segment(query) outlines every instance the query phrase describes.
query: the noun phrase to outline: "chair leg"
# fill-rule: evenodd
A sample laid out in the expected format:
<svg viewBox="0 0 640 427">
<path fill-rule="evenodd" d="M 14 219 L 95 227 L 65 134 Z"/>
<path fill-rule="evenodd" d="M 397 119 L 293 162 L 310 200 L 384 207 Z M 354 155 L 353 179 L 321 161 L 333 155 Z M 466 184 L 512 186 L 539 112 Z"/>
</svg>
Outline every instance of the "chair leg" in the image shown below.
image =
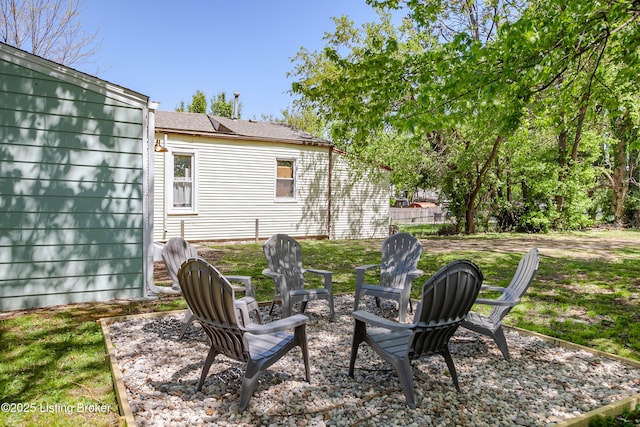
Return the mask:
<svg viewBox="0 0 640 427">
<path fill-rule="evenodd" d="M 306 329 L 306 325 L 302 325 L 295 328 L 294 333 L 294 342 L 297 342 L 301 349 L 303 359 L 305 367 L 305 377 L 307 382 L 310 382 L 310 372 L 309 357 L 307 339 Z"/>
<path fill-rule="evenodd" d="M 269 311 L 269 315 L 271 316 L 273 312 L 276 302 L 277 301 L 273 300 L 272 301 Z"/>
<path fill-rule="evenodd" d="M 456 370 L 452 357 L 448 348 L 447 348 L 441 353 L 445 360 L 449 370 L 453 382 L 458 392 L 462 392 L 461 391 L 459 384 Z"/>
<path fill-rule="evenodd" d="M 303 315 L 305 311 L 308 303 L 308 301 L 302 301 L 301 304 L 301 312 Z M 293 312 L 293 310 L 290 311 Z"/>
<path fill-rule="evenodd" d="M 191 309 L 187 308 L 185 311 L 185 314 L 183 318 L 182 323 L 181 329 L 179 333 L 179 339 L 182 339 L 188 327 L 191 323 L 195 317 L 195 316 L 191 310 Z"/>
<path fill-rule="evenodd" d="M 352 378 L 354 378 L 354 372 L 355 362 L 357 357 L 358 349 L 360 344 L 364 339 L 366 335 L 366 325 L 363 321 L 356 320 L 355 323 L 354 334 L 353 338 L 352 345 L 348 375 Z"/>
<path fill-rule="evenodd" d="M 333 295 L 331 295 L 330 294 L 328 302 L 329 300 L 330 316 L 330 320 L 333 321 L 335 317 L 334 304 L 334 302 Z"/>
<path fill-rule="evenodd" d="M 510 357 L 507 343 L 501 326 L 499 326 L 497 330 L 493 333 L 493 338 L 495 342 L 501 351 L 505 360 L 510 362 Z"/>
<path fill-rule="evenodd" d="M 246 408 L 251 397 L 256 387 L 258 382 L 258 378 L 261 370 L 262 364 L 255 363 L 253 360 L 249 360 L 246 365 L 245 374 L 242 381 L 240 396 L 239 408 L 239 412 L 243 412 Z"/>
<path fill-rule="evenodd" d="M 410 408 L 415 409 L 415 394 L 412 376 L 411 366 L 408 357 L 402 358 L 404 359 L 399 359 L 393 364 L 400 381 L 407 403 Z"/>
<path fill-rule="evenodd" d="M 219 354 L 214 347 L 211 347 L 209 352 L 205 360 L 200 379 L 197 386 L 197 391 L 200 391 L 203 385 L 212 363 L 217 355 Z"/>
<path fill-rule="evenodd" d="M 406 318 L 406 314 L 408 302 L 403 298 L 401 297 L 399 300 L 398 314 L 398 318 L 400 322 L 404 322 Z"/>
</svg>

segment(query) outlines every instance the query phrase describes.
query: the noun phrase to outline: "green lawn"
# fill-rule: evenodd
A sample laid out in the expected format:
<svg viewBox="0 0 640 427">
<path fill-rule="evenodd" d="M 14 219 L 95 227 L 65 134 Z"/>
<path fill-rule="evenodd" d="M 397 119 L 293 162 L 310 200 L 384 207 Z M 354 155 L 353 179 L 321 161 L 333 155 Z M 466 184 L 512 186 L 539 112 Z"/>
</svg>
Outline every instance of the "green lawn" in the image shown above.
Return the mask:
<svg viewBox="0 0 640 427">
<path fill-rule="evenodd" d="M 424 249 L 419 266 L 428 276 L 448 262 L 461 258 L 471 259 L 482 269 L 486 282 L 506 287 L 520 258 L 530 247 L 537 246 L 541 254 L 539 271 L 527 294 L 504 322 L 509 324 L 640 361 L 640 232 L 592 232 L 548 235 L 484 235 L 468 237 L 422 237 Z M 158 301 L 121 304 L 87 304 L 14 313 L 0 317 L 0 392 L 3 409 L 0 413 L 0 425 L 112 425 L 117 423 L 117 408 L 108 366 L 104 358 L 105 350 L 97 319 L 104 317 L 185 308 L 181 297 L 164 297 Z M 354 266 L 379 262 L 381 240 L 353 241 L 302 241 L 304 265 L 334 271 L 334 293 L 354 292 Z M 251 275 L 260 301 L 269 301 L 273 292 L 273 283 L 260 274 L 265 265 L 260 244 L 235 244 L 231 245 L 211 245 L 210 259 L 224 274 Z M 412 296 L 417 297 L 422 280 L 416 283 Z"/>
</svg>

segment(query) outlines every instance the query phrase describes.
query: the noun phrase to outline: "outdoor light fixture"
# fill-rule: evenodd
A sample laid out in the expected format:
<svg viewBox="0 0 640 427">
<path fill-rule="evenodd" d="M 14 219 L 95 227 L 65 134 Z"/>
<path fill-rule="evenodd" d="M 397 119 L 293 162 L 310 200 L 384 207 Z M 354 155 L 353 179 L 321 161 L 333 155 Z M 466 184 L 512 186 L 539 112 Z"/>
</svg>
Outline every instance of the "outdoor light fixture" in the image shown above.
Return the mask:
<svg viewBox="0 0 640 427">
<path fill-rule="evenodd" d="M 167 134 L 164 134 L 164 144 L 162 144 L 160 138 L 156 136 L 154 147 L 154 151 L 156 152 L 160 152 L 162 153 L 170 151 L 166 148 Z"/>
</svg>

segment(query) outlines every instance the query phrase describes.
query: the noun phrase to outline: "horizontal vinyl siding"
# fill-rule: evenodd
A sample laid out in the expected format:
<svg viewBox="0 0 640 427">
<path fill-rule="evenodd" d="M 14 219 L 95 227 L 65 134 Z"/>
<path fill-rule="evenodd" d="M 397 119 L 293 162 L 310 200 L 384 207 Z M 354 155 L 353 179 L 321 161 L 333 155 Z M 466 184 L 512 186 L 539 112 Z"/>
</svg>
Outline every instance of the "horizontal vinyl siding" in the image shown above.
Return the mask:
<svg viewBox="0 0 640 427">
<path fill-rule="evenodd" d="M 89 84 L 57 78 L 2 60 L 0 66 L 0 233 L 0 310 L 6 310 L 66 303 L 138 296 L 143 294 L 143 218 L 142 169 L 143 99 L 133 105 L 89 89 Z"/>
<path fill-rule="evenodd" d="M 257 219 L 259 223 L 259 238 L 266 238 L 275 233 L 285 233 L 295 236 L 327 236 L 328 148 L 288 144 L 215 140 L 209 139 L 170 136 L 169 146 L 173 149 L 196 149 L 198 160 L 196 168 L 198 190 L 197 215 L 168 215 L 166 223 L 167 234 L 162 236 L 162 240 L 181 235 L 181 221 L 184 221 L 184 237 L 188 240 L 206 240 L 251 239 L 255 237 Z M 296 199 L 292 201 L 280 201 L 275 198 L 276 159 L 294 159 L 296 163 Z M 156 198 L 161 198 L 164 193 L 163 183 L 156 177 Z M 156 209 L 155 224 L 162 224 L 161 210 Z M 162 155 L 156 154 L 156 174 L 163 173 L 158 157 Z M 159 241 L 160 235 L 157 226 L 153 236 Z"/>
<path fill-rule="evenodd" d="M 389 202 L 390 192 L 387 172 L 380 170 L 381 176 L 374 176 L 364 170 L 359 176 L 349 167 L 348 160 L 340 154 L 333 154 L 332 196 L 331 239 L 337 239 L 382 238 L 388 236 L 389 216 Z"/>
</svg>

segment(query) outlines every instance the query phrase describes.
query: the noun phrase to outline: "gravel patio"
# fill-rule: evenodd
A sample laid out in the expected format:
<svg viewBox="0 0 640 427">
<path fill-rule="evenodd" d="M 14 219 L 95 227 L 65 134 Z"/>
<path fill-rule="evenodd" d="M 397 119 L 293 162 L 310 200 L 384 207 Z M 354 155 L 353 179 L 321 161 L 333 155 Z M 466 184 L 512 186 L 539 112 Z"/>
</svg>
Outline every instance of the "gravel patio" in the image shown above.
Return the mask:
<svg viewBox="0 0 640 427">
<path fill-rule="evenodd" d="M 334 323 L 328 321 L 328 307 L 325 301 L 311 302 L 307 309 L 312 383 L 305 382 L 299 349 L 294 349 L 263 374 L 245 412 L 239 414 L 236 409 L 244 365 L 221 356 L 214 362 L 201 392 L 194 391 L 208 349 L 207 338 L 197 324 L 190 326 L 184 339 L 178 340 L 182 313 L 170 313 L 159 316 L 141 316 L 106 320 L 107 337 L 115 349 L 115 357 L 135 423 L 140 426 L 216 425 L 225 426 L 378 426 L 382 425 L 435 426 L 542 426 L 560 423 L 625 398 L 640 396 L 640 364 L 631 364 L 578 348 L 570 348 L 513 330 L 505 331 L 513 360 L 507 363 L 492 341 L 461 328 L 450 343 L 463 393 L 457 393 L 451 381 L 443 357 L 435 356 L 416 362 L 413 369 L 417 408 L 412 410 L 407 407 L 398 379 L 389 366 L 366 345 L 361 346 L 356 364 L 355 380 L 347 376 L 353 326 L 352 312 L 353 294 L 335 296 L 336 316 Z M 361 308 L 391 318 L 397 317 L 396 305 L 390 301 L 377 310 L 372 298 L 366 298 Z M 265 322 L 270 320 L 267 305 L 261 309 Z M 274 318 L 280 318 L 279 306 L 274 312 Z"/>
</svg>

